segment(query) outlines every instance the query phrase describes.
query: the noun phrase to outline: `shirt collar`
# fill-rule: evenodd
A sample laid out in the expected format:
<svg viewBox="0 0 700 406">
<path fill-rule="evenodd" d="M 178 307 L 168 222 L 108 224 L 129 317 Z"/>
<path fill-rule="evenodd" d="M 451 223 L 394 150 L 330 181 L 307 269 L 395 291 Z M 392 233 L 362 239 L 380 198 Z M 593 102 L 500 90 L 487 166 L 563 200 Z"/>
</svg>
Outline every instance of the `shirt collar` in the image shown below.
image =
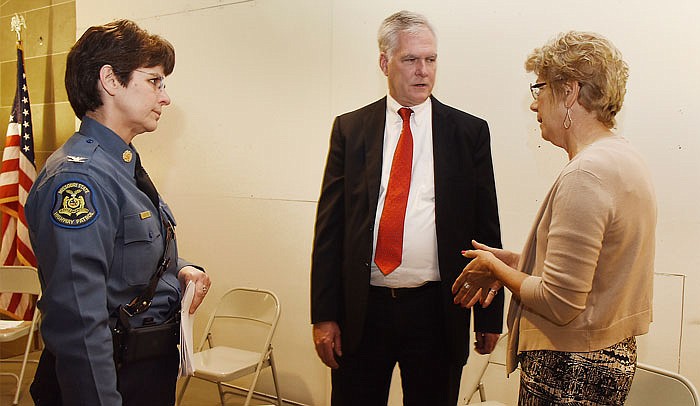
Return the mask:
<svg viewBox="0 0 700 406">
<path fill-rule="evenodd" d="M 125 169 L 132 173 L 134 172 L 136 157 L 136 149 L 130 144 L 126 144 L 123 139 L 110 129 L 97 121 L 87 116 L 84 116 L 81 123 L 79 132 L 88 137 L 95 139 L 108 156 L 112 157 L 123 164 Z"/>
<path fill-rule="evenodd" d="M 428 119 L 431 112 L 431 99 L 429 96 L 424 102 L 420 104 L 415 106 L 407 107 L 414 111 L 413 118 L 418 125 L 422 124 L 426 120 Z M 399 108 L 406 107 L 401 105 L 389 94 L 387 94 L 387 117 L 394 117 L 398 121 L 402 121 L 401 117 L 398 112 Z"/>
</svg>

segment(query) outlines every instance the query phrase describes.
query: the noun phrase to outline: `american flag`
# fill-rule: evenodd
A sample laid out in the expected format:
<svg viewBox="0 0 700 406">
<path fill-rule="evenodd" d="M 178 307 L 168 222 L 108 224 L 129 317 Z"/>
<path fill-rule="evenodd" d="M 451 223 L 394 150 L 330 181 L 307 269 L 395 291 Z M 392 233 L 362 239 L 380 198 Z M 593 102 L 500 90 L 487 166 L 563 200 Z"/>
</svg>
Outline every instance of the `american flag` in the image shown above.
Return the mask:
<svg viewBox="0 0 700 406">
<path fill-rule="evenodd" d="M 21 44 L 17 45 L 17 86 L 12 110 L 8 126 L 0 173 L 0 210 L 2 217 L 0 230 L 2 241 L 0 252 L 0 265 L 17 265 L 36 266 L 36 259 L 30 243 L 24 208 L 28 193 L 36 177 L 36 173 L 31 112 Z M 31 295 L 15 293 L 0 293 L 0 307 L 15 315 L 20 319 L 32 320 L 35 299 Z"/>
</svg>

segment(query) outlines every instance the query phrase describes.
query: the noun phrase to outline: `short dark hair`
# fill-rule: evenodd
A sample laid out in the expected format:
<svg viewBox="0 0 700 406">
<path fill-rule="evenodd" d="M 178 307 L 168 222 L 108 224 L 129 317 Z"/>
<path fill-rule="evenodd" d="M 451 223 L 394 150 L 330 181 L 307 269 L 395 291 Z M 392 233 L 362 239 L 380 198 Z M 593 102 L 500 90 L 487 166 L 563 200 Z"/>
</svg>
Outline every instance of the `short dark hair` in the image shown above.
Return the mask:
<svg viewBox="0 0 700 406">
<path fill-rule="evenodd" d="M 97 85 L 100 69 L 105 65 L 111 65 L 119 83 L 126 87 L 134 70 L 140 67 L 149 67 L 162 66 L 166 76 L 173 72 L 175 61 L 175 51 L 171 43 L 157 35 L 153 35 L 142 29 L 133 21 L 122 19 L 103 25 L 90 27 L 72 47 L 67 57 L 65 79 L 65 84 L 69 101 L 76 115 L 80 120 L 89 111 L 94 111 L 103 104 Z"/>
</svg>

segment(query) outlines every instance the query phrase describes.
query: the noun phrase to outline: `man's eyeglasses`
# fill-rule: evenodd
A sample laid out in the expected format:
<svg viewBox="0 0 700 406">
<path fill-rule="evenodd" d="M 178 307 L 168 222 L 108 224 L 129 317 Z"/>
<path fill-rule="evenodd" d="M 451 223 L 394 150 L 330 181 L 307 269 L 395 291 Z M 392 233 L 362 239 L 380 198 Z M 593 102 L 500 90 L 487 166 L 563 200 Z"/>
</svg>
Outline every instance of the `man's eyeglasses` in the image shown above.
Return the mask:
<svg viewBox="0 0 700 406">
<path fill-rule="evenodd" d="M 144 71 L 137 69 L 134 70 L 138 72 L 152 76 L 152 78 L 148 80 L 153 84 L 158 91 L 163 91 L 165 88 L 165 77 L 157 73 Z"/>
<path fill-rule="evenodd" d="M 538 82 L 540 83 L 530 84 L 530 91 L 534 100 L 537 100 L 541 90 L 548 83 L 544 82 Z"/>
</svg>

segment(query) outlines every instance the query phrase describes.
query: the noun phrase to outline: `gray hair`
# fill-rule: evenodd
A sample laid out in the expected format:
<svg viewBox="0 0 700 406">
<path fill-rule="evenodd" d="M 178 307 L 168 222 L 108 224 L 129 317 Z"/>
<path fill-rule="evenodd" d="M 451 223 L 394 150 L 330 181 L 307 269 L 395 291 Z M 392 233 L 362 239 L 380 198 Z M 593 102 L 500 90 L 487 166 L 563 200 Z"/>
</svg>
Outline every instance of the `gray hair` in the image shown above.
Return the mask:
<svg viewBox="0 0 700 406">
<path fill-rule="evenodd" d="M 385 19 L 380 26 L 378 32 L 378 44 L 380 52 L 386 54 L 390 59 L 397 46 L 399 33 L 403 32 L 416 33 L 424 29 L 428 29 L 435 37 L 435 31 L 432 26 L 428 21 L 426 17 L 420 14 L 404 10 L 395 13 Z"/>
</svg>

